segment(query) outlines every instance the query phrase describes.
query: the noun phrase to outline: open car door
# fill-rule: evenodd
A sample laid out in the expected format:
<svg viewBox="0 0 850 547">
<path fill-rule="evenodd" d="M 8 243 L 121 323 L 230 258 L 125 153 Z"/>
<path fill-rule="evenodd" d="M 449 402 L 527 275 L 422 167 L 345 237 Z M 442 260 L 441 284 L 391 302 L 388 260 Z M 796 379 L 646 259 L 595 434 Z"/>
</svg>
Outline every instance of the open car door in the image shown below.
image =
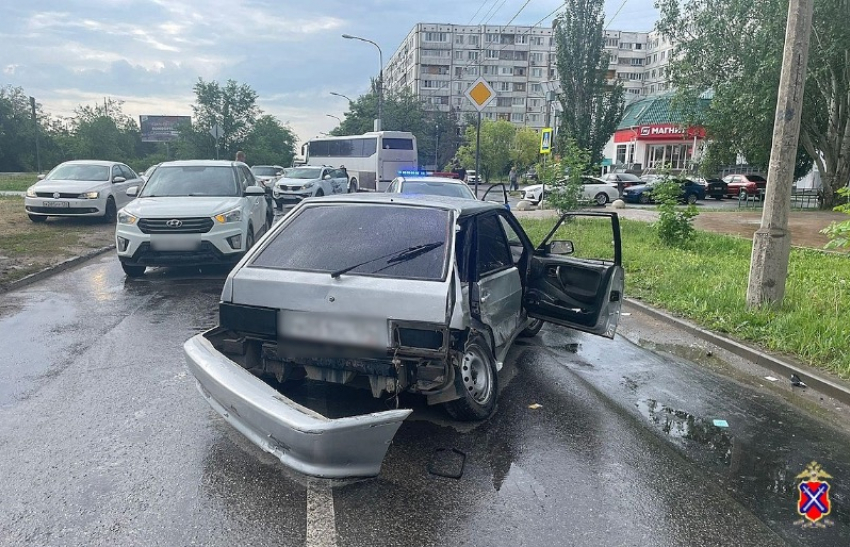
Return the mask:
<svg viewBox="0 0 850 547">
<path fill-rule="evenodd" d="M 483 201 L 488 201 L 494 203 L 503 204 L 506 209 L 510 210 L 510 209 L 507 187 L 502 183 L 496 183 L 489 188 L 481 199 Z M 492 196 L 488 195 L 493 192 Z"/>
<path fill-rule="evenodd" d="M 616 213 L 565 213 L 532 255 L 523 303 L 529 316 L 597 335 L 613 338 L 619 321 L 624 288 L 619 221 Z"/>
</svg>

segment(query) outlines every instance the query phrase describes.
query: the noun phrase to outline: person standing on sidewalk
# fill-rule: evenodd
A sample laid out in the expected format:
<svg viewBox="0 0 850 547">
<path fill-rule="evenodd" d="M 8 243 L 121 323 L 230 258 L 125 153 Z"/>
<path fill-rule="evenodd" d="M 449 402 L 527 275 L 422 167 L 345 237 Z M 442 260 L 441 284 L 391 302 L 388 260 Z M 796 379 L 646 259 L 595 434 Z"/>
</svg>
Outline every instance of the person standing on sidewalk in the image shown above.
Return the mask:
<svg viewBox="0 0 850 547">
<path fill-rule="evenodd" d="M 515 190 L 519 190 L 518 183 L 518 178 L 516 168 L 515 166 L 512 166 L 509 175 L 509 183 L 510 181 L 509 190 L 511 191 Z"/>
</svg>

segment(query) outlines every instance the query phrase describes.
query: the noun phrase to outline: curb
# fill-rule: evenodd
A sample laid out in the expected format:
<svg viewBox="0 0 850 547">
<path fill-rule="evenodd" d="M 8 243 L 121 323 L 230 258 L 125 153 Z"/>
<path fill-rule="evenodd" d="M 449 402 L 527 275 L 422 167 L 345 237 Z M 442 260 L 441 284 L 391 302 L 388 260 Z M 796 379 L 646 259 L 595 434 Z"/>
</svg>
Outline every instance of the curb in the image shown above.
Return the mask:
<svg viewBox="0 0 850 547">
<path fill-rule="evenodd" d="M 675 317 L 641 302 L 627 298 L 626 304 L 654 318 L 670 324 L 736 355 L 781 375 L 787 379 L 792 374 L 797 374 L 811 388 L 835 399 L 850 406 L 850 386 L 844 385 L 822 375 L 799 363 L 791 362 L 704 329 L 688 321 Z"/>
<path fill-rule="evenodd" d="M 82 255 L 68 259 L 22 278 L 0 286 L 0 293 L 12 291 L 29 285 L 71 268 L 79 264 L 106 252 L 115 249 L 115 245 L 109 245 L 88 252 Z"/>
</svg>

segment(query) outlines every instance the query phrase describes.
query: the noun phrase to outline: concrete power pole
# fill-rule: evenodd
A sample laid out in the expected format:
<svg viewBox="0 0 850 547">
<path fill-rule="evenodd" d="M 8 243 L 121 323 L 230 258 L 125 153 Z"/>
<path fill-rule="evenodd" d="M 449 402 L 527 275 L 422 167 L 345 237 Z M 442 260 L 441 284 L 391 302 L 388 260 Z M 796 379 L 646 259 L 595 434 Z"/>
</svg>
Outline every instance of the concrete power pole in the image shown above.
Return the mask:
<svg viewBox="0 0 850 547">
<path fill-rule="evenodd" d="M 784 297 L 790 250 L 790 234 L 788 227 L 791 189 L 800 130 L 802 105 L 813 13 L 813 0 L 790 0 L 776 113 L 764 206 L 761 224 L 754 236 L 746 304 L 749 308 L 780 304 Z"/>
</svg>

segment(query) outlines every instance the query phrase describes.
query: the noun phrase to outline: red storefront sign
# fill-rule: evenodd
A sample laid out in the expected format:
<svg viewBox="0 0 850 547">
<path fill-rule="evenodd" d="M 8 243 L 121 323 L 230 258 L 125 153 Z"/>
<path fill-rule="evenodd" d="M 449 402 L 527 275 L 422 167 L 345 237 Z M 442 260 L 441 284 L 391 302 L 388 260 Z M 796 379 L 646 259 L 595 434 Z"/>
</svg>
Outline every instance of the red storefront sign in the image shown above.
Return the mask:
<svg viewBox="0 0 850 547">
<path fill-rule="evenodd" d="M 690 139 L 697 137 L 701 139 L 705 138 L 705 129 L 701 127 L 690 127 L 686 129 L 680 126 L 668 123 L 662 124 L 654 124 L 638 126 L 632 129 L 618 130 L 614 135 L 614 143 L 630 142 L 634 140 L 642 141 L 665 140 Z"/>
</svg>

